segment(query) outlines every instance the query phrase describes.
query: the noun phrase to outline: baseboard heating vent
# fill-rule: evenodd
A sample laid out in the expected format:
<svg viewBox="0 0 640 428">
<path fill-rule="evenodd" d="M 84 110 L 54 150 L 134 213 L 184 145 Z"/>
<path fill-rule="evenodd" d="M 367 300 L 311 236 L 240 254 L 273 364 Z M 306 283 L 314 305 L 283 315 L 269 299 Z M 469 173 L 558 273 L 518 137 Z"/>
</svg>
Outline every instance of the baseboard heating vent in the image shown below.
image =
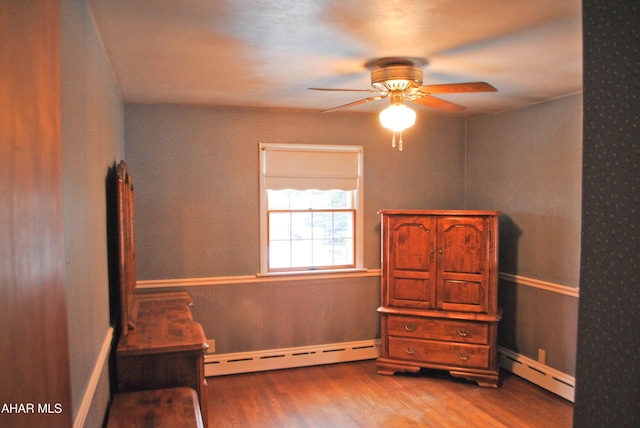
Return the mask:
<svg viewBox="0 0 640 428">
<path fill-rule="evenodd" d="M 380 354 L 380 340 L 372 339 L 363 341 L 349 342 L 311 346 L 225 354 L 213 354 L 205 355 L 205 377 L 280 369 L 365 360 L 378 358 Z"/>
<path fill-rule="evenodd" d="M 501 367 L 569 401 L 574 402 L 575 378 L 563 373 L 525 356 L 502 347 L 498 347 L 498 352 L 500 356 L 500 363 Z"/>
</svg>

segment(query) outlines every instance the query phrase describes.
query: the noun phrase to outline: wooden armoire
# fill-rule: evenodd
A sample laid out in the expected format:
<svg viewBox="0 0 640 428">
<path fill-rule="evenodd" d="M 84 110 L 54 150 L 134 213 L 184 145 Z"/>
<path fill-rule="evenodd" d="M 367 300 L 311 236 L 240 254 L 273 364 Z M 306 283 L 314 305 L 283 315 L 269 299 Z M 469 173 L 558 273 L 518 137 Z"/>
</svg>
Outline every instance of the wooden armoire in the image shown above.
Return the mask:
<svg viewBox="0 0 640 428">
<path fill-rule="evenodd" d="M 451 375 L 475 381 L 482 386 L 497 387 L 499 376 L 499 366 L 497 358 L 497 326 L 501 316 L 497 302 L 498 252 L 498 211 L 393 210 L 380 210 L 382 233 L 382 269 L 381 306 L 378 310 L 381 316 L 381 355 L 377 362 L 377 373 L 390 375 L 401 371 L 418 372 L 422 367 L 449 371 Z"/>
</svg>

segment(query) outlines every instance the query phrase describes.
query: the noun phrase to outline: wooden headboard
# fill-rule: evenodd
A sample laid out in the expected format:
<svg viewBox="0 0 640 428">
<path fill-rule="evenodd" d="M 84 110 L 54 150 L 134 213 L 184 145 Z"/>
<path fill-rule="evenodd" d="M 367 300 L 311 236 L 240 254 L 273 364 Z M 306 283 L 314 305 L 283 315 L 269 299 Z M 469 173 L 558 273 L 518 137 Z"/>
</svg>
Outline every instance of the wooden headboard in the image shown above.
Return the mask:
<svg viewBox="0 0 640 428">
<path fill-rule="evenodd" d="M 117 184 L 116 188 L 117 198 L 117 219 L 118 245 L 119 297 L 120 303 L 119 324 L 121 328 L 121 334 L 126 335 L 130 329 L 135 328 L 135 318 L 134 295 L 136 284 L 136 261 L 134 219 L 134 192 L 132 180 L 124 160 L 117 165 Z"/>
</svg>

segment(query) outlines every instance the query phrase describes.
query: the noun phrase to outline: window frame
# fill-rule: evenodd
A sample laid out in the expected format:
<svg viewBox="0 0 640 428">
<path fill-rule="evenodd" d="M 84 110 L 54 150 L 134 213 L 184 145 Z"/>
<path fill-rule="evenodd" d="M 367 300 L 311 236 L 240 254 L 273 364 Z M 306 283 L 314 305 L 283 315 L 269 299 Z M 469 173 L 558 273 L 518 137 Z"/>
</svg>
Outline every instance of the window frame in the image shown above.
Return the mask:
<svg viewBox="0 0 640 428">
<path fill-rule="evenodd" d="M 356 234 L 357 227 L 356 216 L 357 210 L 354 208 L 341 208 L 331 209 L 324 208 L 320 209 L 290 209 L 292 210 L 277 209 L 267 210 L 267 243 L 268 273 L 285 272 L 298 272 L 302 270 L 306 271 L 310 270 L 315 271 L 321 271 L 341 269 L 352 269 L 356 267 L 356 243 L 357 239 Z M 271 245 L 273 241 L 269 235 L 270 227 L 270 213 L 309 213 L 313 216 L 314 213 L 347 213 L 351 214 L 353 225 L 353 232 L 352 243 L 353 263 L 340 265 L 315 265 L 308 267 L 270 267 Z M 312 249 L 314 239 L 312 237 Z M 287 242 L 293 242 L 290 238 Z"/>
<path fill-rule="evenodd" d="M 363 172 L 363 147 L 358 145 L 334 145 L 312 144 L 278 143 L 259 143 L 260 155 L 260 214 L 260 270 L 259 275 L 300 274 L 336 272 L 345 272 L 364 269 L 363 262 L 364 251 L 363 232 L 364 205 Z M 323 153 L 332 152 L 357 154 L 357 184 L 355 189 L 349 189 L 354 192 L 353 201 L 355 214 L 354 225 L 354 266 L 330 266 L 319 268 L 310 267 L 281 269 L 279 268 L 269 269 L 269 250 L 267 192 L 265 175 L 266 171 L 266 150 L 274 150 L 281 149 Z M 310 190 L 308 189 L 296 189 L 300 190 Z"/>
</svg>

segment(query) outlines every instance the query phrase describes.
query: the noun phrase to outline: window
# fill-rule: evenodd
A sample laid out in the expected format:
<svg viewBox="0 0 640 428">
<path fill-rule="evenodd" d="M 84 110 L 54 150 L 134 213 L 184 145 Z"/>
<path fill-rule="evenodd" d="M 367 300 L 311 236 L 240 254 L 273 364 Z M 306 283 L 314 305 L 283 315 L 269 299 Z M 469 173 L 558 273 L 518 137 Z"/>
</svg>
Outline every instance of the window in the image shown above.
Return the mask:
<svg viewBox="0 0 640 428">
<path fill-rule="evenodd" d="M 355 211 L 352 200 L 354 191 L 331 190 L 327 191 L 311 190 L 267 190 L 267 222 L 268 266 L 270 271 L 295 269 L 350 268 L 355 267 Z"/>
<path fill-rule="evenodd" d="M 261 273 L 292 272 L 319 270 L 362 268 L 362 146 L 339 146 L 284 144 L 260 144 L 261 178 Z"/>
</svg>

